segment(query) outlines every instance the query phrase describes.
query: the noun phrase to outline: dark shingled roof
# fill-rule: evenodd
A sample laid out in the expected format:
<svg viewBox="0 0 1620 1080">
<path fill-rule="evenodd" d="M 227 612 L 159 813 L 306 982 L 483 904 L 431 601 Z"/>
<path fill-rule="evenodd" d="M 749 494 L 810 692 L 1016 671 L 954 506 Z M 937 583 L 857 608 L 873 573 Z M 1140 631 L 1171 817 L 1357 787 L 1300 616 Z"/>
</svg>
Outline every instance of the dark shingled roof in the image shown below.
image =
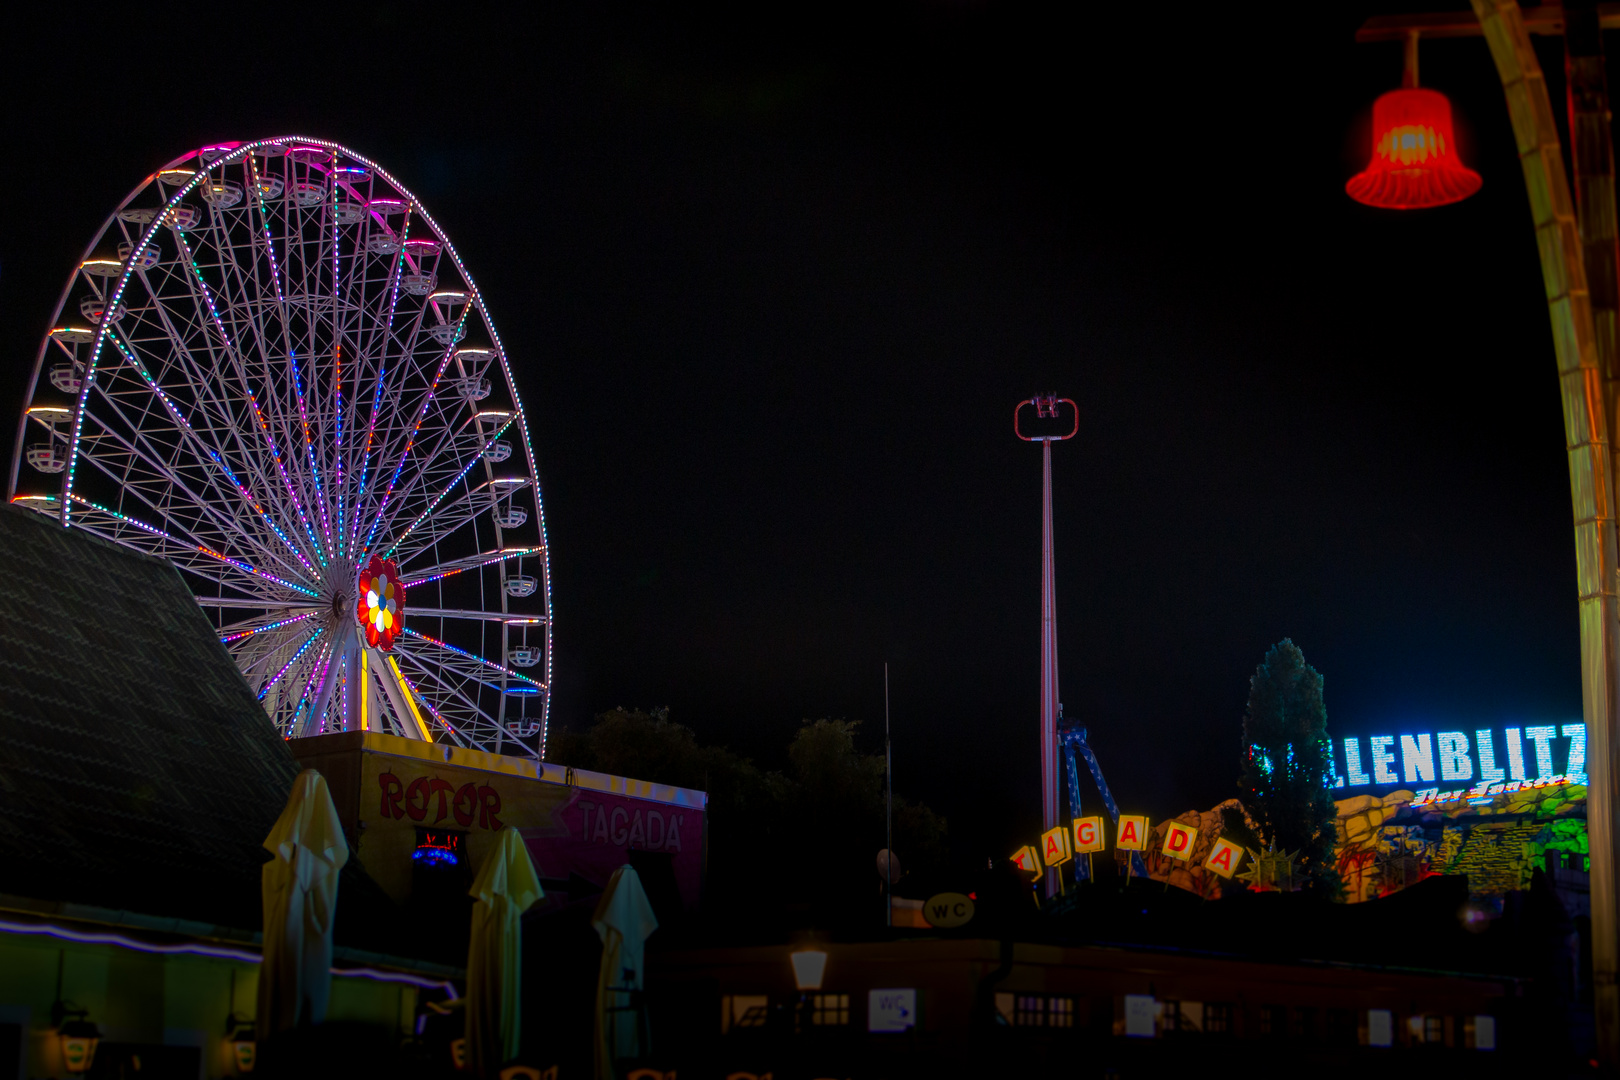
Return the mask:
<svg viewBox="0 0 1620 1080">
<path fill-rule="evenodd" d="M 16 507 L 0 506 L 0 893 L 258 929 L 262 843 L 283 806 L 299 768 L 174 567 Z"/>
</svg>

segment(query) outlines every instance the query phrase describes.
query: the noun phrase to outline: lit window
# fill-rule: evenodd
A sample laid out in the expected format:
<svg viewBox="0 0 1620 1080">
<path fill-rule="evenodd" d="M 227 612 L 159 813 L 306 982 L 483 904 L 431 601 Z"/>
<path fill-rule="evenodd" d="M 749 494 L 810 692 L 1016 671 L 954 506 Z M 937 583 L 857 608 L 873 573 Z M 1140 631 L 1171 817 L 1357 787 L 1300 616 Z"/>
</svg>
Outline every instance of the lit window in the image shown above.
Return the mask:
<svg viewBox="0 0 1620 1080">
<path fill-rule="evenodd" d="M 850 1022 L 850 999 L 848 994 L 818 994 L 811 995 L 811 1021 L 814 1026 L 847 1026 Z"/>
<path fill-rule="evenodd" d="M 1076 1003 L 1074 998 L 1060 995 L 1018 994 L 1002 992 L 995 995 L 998 1018 L 1003 1025 L 1019 1027 L 1038 1027 L 1073 1028 L 1076 1022 Z"/>
<path fill-rule="evenodd" d="M 1438 1044 L 1444 1042 L 1444 1032 L 1443 1017 L 1435 1015 L 1425 1016 L 1424 1025 L 1425 1029 L 1424 1034 L 1425 1042 L 1433 1044 Z"/>
<path fill-rule="evenodd" d="M 722 1007 L 721 1029 L 722 1033 L 737 1029 L 764 1028 L 768 1017 L 768 998 L 764 995 L 723 995 L 721 999 Z"/>
<path fill-rule="evenodd" d="M 1232 1006 L 1228 1003 L 1217 1003 L 1207 1003 L 1204 1012 L 1205 1025 L 1204 1029 L 1207 1033 L 1217 1035 L 1231 1034 L 1231 1024 Z"/>
<path fill-rule="evenodd" d="M 1046 998 L 1039 995 L 1017 995 L 1014 1024 L 1020 1027 L 1035 1027 L 1044 1026 Z"/>
</svg>

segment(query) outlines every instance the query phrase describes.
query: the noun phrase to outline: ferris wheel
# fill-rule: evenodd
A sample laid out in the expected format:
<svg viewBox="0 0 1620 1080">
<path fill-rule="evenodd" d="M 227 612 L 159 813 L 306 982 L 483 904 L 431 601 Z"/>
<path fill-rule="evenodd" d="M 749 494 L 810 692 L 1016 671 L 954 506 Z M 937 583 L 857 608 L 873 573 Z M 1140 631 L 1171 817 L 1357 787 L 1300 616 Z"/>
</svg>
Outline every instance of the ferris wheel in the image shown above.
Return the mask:
<svg viewBox="0 0 1620 1080">
<path fill-rule="evenodd" d="M 373 162 L 337 144 L 299 137 L 203 147 L 141 182 L 107 220 L 70 277 L 38 353 L 12 462 L 8 499 L 177 566 L 274 723 L 287 738 L 364 729 L 507 754 L 544 757 L 551 661 L 549 570 L 537 468 L 510 365 L 480 293 L 447 236 L 412 194 Z"/>
</svg>

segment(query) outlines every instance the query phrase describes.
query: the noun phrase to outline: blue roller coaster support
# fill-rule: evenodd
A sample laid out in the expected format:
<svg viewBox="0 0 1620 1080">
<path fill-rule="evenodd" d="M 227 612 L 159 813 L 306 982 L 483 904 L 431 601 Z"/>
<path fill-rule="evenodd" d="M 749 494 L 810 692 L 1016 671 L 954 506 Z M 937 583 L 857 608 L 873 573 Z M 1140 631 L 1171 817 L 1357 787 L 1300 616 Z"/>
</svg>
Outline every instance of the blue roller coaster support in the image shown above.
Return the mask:
<svg viewBox="0 0 1620 1080">
<path fill-rule="evenodd" d="M 1114 822 L 1117 831 L 1119 812 L 1095 755 L 1088 743 L 1086 727 L 1066 722 L 1059 705 L 1057 722 L 1058 741 L 1067 766 L 1067 784 L 1072 818 L 1082 817 L 1079 775 L 1075 754 L 1077 749 L 1085 759 L 1105 807 Z M 1132 851 L 1130 855 L 1132 875 L 1146 879 L 1148 875 L 1140 852 Z M 1090 876 L 1090 860 L 1074 859 L 1076 882 Z"/>
</svg>

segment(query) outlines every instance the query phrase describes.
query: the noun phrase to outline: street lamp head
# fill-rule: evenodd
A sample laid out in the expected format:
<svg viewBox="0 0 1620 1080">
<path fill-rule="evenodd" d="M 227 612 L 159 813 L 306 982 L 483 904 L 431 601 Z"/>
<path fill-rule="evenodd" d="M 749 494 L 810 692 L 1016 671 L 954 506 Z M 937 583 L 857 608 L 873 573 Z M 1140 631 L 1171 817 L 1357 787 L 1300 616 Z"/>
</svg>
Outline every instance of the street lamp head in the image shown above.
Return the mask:
<svg viewBox="0 0 1620 1080">
<path fill-rule="evenodd" d="M 1450 102 L 1438 91 L 1413 87 L 1390 91 L 1378 97 L 1373 109 L 1373 156 L 1366 169 L 1349 180 L 1345 191 L 1356 201 L 1380 208 L 1413 209 L 1441 206 L 1463 200 L 1478 191 L 1483 183 L 1479 174 L 1463 165 L 1456 156 Z"/>
<path fill-rule="evenodd" d="M 1481 188 L 1481 176 L 1461 163 L 1456 154 L 1450 102 L 1442 93 L 1418 87 L 1418 32 L 1407 34 L 1402 88 L 1385 93 L 1376 100 L 1373 111 L 1373 153 L 1367 168 L 1346 183 L 1346 192 L 1359 203 L 1391 209 L 1418 209 L 1450 204 L 1469 197 Z"/>
<path fill-rule="evenodd" d="M 797 989 L 801 991 L 813 991 L 821 989 L 828 955 L 825 951 L 818 949 L 804 949 L 790 954 Z"/>
</svg>

